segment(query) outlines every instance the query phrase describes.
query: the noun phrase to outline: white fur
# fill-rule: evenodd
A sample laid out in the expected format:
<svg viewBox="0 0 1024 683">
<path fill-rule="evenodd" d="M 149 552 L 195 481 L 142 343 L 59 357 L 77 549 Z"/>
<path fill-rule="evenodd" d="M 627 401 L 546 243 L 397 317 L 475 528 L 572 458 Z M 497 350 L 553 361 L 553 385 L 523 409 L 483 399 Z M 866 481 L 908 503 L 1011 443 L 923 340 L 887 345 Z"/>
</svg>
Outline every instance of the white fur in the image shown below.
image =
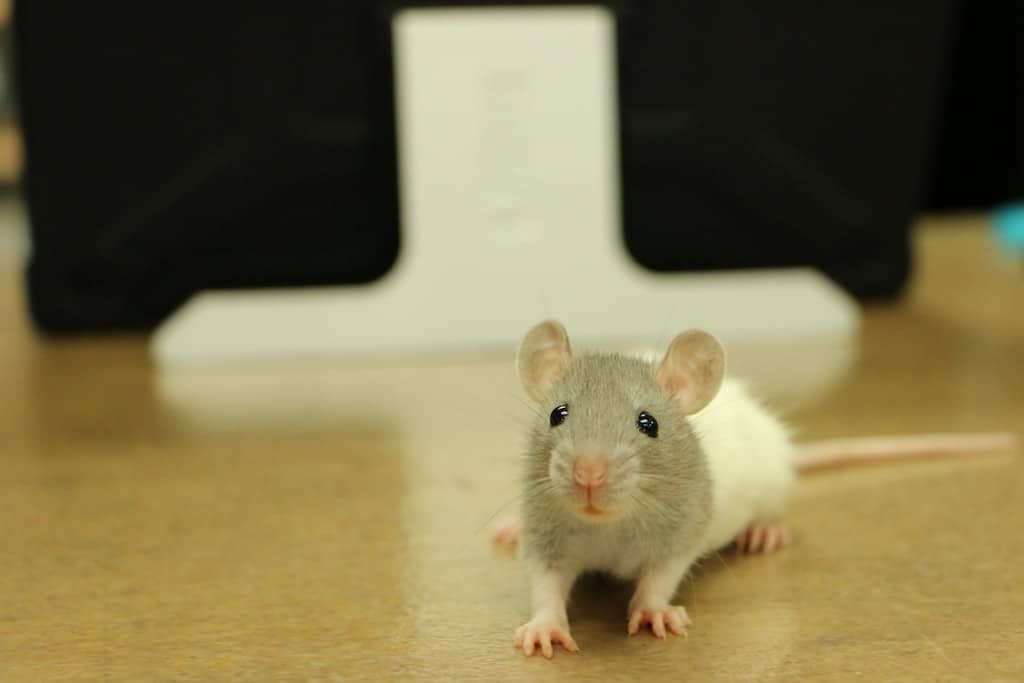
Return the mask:
<svg viewBox="0 0 1024 683">
<path fill-rule="evenodd" d="M 781 512 L 795 478 L 794 449 L 785 426 L 753 398 L 742 383 L 733 379 L 726 379 L 716 397 L 701 411 L 691 416 L 690 420 L 707 456 L 712 484 L 713 511 L 711 524 L 702 554 L 715 551 L 727 545 L 752 522 L 768 522 Z"/>
</svg>

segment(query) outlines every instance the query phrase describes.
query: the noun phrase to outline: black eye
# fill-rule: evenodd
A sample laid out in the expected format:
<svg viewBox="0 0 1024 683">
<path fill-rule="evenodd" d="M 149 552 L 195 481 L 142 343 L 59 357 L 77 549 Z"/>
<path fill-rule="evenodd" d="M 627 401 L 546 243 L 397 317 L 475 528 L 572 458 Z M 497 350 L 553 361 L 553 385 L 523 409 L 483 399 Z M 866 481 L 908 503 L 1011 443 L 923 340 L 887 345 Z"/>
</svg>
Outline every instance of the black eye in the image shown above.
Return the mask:
<svg viewBox="0 0 1024 683">
<path fill-rule="evenodd" d="M 653 416 L 646 412 L 641 412 L 637 418 L 636 425 L 639 431 L 652 438 L 656 438 L 658 435 L 658 425 L 657 421 Z"/>
<path fill-rule="evenodd" d="M 553 409 L 550 415 L 550 425 L 553 427 L 557 426 L 563 423 L 566 419 L 568 417 L 569 411 L 568 405 L 562 404 Z"/>
</svg>

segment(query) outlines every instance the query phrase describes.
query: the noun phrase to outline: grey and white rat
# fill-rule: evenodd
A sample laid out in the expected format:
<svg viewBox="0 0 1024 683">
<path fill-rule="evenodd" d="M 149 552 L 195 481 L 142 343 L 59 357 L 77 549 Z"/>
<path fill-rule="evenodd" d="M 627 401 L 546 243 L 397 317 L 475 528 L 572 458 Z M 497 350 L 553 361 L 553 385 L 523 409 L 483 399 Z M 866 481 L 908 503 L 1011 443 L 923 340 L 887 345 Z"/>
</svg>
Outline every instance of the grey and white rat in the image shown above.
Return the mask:
<svg viewBox="0 0 1024 683">
<path fill-rule="evenodd" d="M 501 542 L 518 542 L 531 583 L 531 619 L 515 631 L 515 645 L 528 655 L 538 651 L 551 658 L 556 643 L 568 651 L 579 650 L 570 630 L 565 604 L 574 581 L 583 572 L 600 571 L 637 583 L 627 611 L 627 634 L 634 634 L 647 625 L 657 637 L 684 633 L 690 622 L 684 607 L 671 602 L 681 580 L 699 558 L 734 543 L 747 552 L 768 552 L 787 543 L 788 534 L 778 521 L 799 469 L 850 459 L 912 455 L 928 448 L 957 451 L 1005 447 L 1013 436 L 943 437 L 906 441 L 836 442 L 802 450 L 792 442 L 788 428 L 750 395 L 742 383 L 726 377 L 725 349 L 713 335 L 696 329 L 677 335 L 661 358 L 605 353 L 574 355 L 565 328 L 557 321 L 544 321 L 528 331 L 517 353 L 517 368 L 524 390 L 542 409 L 531 430 L 522 484 L 521 520 L 504 525 L 495 537 Z"/>
</svg>

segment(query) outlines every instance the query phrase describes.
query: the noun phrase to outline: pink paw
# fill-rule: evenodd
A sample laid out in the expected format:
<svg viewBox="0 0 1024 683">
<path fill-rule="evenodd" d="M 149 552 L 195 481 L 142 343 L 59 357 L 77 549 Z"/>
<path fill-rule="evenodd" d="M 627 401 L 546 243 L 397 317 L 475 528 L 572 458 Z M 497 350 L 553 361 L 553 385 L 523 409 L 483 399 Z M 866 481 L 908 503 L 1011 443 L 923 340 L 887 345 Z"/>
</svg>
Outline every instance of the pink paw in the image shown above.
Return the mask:
<svg viewBox="0 0 1024 683">
<path fill-rule="evenodd" d="M 779 524 L 753 524 L 738 535 L 735 542 L 737 550 L 742 553 L 749 554 L 761 553 L 766 554 L 784 548 L 790 541 L 790 534 L 787 528 Z"/>
<path fill-rule="evenodd" d="M 518 517 L 505 517 L 498 522 L 494 528 L 492 535 L 493 542 L 499 545 L 511 547 L 517 545 L 521 527 Z"/>
<path fill-rule="evenodd" d="M 518 628 L 515 633 L 515 646 L 523 650 L 525 655 L 531 656 L 537 648 L 548 659 L 552 658 L 554 650 L 553 644 L 560 643 L 567 652 L 577 652 L 579 648 L 572 637 L 567 623 L 559 621 L 540 619 L 534 619 Z"/>
<path fill-rule="evenodd" d="M 660 609 L 652 609 L 634 608 L 631 612 L 628 623 L 627 631 L 630 636 L 637 633 L 642 625 L 649 624 L 654 635 L 660 638 L 666 638 L 667 634 L 666 628 L 674 634 L 687 636 L 686 628 L 692 623 L 684 607 L 676 605 L 670 605 Z"/>
</svg>

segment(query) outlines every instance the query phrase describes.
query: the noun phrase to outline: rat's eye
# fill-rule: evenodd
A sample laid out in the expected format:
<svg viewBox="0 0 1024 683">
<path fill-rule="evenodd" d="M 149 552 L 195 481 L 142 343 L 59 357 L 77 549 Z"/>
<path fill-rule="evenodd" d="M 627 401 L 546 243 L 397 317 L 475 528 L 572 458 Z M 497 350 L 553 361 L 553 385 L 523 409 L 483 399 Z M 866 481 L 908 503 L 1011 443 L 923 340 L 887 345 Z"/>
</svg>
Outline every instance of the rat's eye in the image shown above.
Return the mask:
<svg viewBox="0 0 1024 683">
<path fill-rule="evenodd" d="M 562 404 L 553 409 L 550 415 L 550 426 L 555 427 L 563 423 L 567 419 L 569 412 L 568 404 Z"/>
<path fill-rule="evenodd" d="M 658 425 L 657 421 L 653 416 L 646 412 L 641 412 L 637 418 L 636 425 L 639 431 L 652 438 L 656 438 L 658 435 Z"/>
</svg>

